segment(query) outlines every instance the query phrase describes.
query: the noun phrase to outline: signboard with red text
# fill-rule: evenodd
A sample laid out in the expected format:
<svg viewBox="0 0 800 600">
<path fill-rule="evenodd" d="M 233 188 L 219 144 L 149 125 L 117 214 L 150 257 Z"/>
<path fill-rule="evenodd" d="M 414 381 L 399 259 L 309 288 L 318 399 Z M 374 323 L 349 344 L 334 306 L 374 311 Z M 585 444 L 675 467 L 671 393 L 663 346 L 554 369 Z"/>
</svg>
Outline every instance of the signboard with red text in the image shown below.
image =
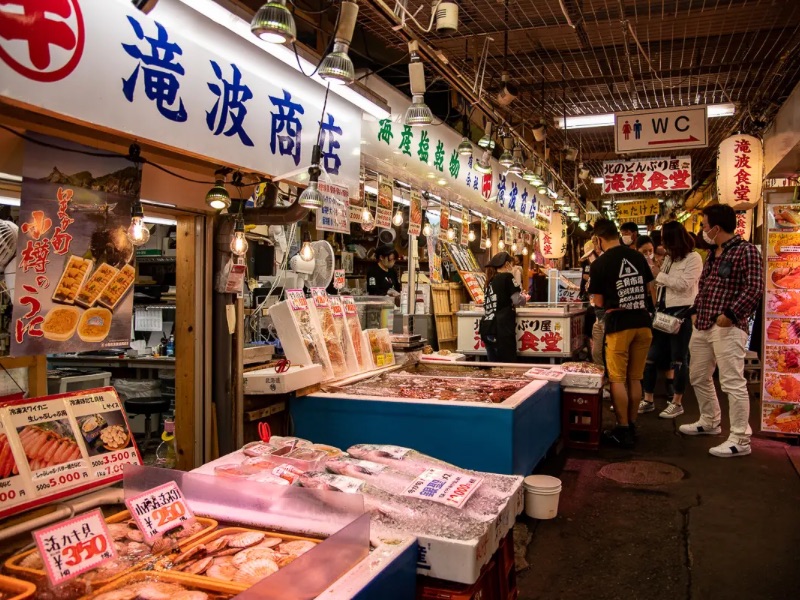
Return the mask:
<svg viewBox="0 0 800 600">
<path fill-rule="evenodd" d="M 152 542 L 166 532 L 194 519 L 194 516 L 180 489 L 175 482 L 170 482 L 128 499 L 125 502 L 131 514 L 148 542 Z"/>
<path fill-rule="evenodd" d="M 674 158 L 669 157 L 628 160 L 603 161 L 603 194 L 637 193 L 642 194 L 653 192 L 686 191 L 690 189 L 692 185 L 691 159 L 688 155 Z"/>
</svg>

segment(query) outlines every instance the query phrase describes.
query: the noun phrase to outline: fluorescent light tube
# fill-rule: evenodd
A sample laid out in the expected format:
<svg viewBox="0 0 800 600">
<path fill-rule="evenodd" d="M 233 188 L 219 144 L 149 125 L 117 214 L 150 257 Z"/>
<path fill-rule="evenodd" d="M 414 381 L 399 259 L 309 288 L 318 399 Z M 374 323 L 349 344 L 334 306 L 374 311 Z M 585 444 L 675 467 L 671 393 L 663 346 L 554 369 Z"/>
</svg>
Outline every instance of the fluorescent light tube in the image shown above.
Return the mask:
<svg viewBox="0 0 800 600">
<path fill-rule="evenodd" d="M 566 117 L 566 127 L 564 126 L 565 120 L 562 116 L 554 119 L 556 127 L 560 129 L 576 129 L 598 127 L 608 127 L 614 125 L 614 113 L 607 113 L 605 114 L 570 116 Z M 718 104 L 707 105 L 707 114 L 708 118 L 723 117 L 734 116 L 736 109 L 735 105 L 731 103 L 722 103 Z"/>
<path fill-rule="evenodd" d="M 164 218 L 151 216 L 143 216 L 143 222 L 151 224 L 157 224 L 171 226 L 177 226 L 177 221 L 173 219 Z"/>
<path fill-rule="evenodd" d="M 20 205 L 20 199 L 6 196 L 0 196 L 0 205 L 5 205 L 19 207 Z"/>
</svg>

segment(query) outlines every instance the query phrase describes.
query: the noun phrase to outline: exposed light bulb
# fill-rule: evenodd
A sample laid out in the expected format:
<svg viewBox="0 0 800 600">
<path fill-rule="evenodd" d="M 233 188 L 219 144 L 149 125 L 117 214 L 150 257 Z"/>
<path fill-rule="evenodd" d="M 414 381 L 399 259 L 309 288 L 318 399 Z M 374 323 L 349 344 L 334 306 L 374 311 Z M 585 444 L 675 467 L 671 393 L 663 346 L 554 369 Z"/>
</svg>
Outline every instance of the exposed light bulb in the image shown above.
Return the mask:
<svg viewBox="0 0 800 600">
<path fill-rule="evenodd" d="M 399 227 L 403 225 L 404 221 L 403 215 L 400 209 L 399 208 L 393 217 L 392 221 L 395 226 Z"/>
<path fill-rule="evenodd" d="M 471 230 L 470 230 L 468 234 L 468 241 L 470 242 L 474 242 L 476 238 L 475 232 Z"/>
<path fill-rule="evenodd" d="M 143 216 L 132 216 L 130 225 L 127 230 L 127 236 L 132 245 L 136 246 L 140 246 L 147 243 L 150 238 L 150 232 L 147 226 L 143 221 Z"/>
<path fill-rule="evenodd" d="M 449 228 L 447 232 L 447 237 L 448 241 L 454 241 L 456 234 L 455 230 L 453 228 Z"/>
<path fill-rule="evenodd" d="M 511 249 L 513 253 L 516 253 L 518 248 L 517 243 L 515 242 L 513 242 L 511 246 Z"/>
<path fill-rule="evenodd" d="M 487 237 L 484 241 L 484 248 L 486 249 L 490 249 L 491 247 L 491 240 Z"/>
<path fill-rule="evenodd" d="M 498 243 L 498 248 L 499 250 L 503 250 L 505 248 L 505 244 L 504 240 L 500 239 Z"/>
<path fill-rule="evenodd" d="M 431 227 L 430 223 L 426 222 L 422 230 L 423 235 L 427 237 L 431 235 L 432 231 L 432 227 Z"/>
<path fill-rule="evenodd" d="M 247 251 L 249 245 L 245 237 L 244 231 L 235 231 L 232 239 L 230 244 L 230 248 L 232 253 L 237 256 L 243 256 Z"/>
<path fill-rule="evenodd" d="M 299 253 L 300 257 L 305 261 L 310 261 L 314 259 L 314 252 L 310 242 L 305 240 L 302 245 L 301 249 Z"/>
<path fill-rule="evenodd" d="M 528 249 L 527 246 L 523 246 L 522 250 L 522 254 L 525 255 L 529 254 L 528 253 Z"/>
</svg>

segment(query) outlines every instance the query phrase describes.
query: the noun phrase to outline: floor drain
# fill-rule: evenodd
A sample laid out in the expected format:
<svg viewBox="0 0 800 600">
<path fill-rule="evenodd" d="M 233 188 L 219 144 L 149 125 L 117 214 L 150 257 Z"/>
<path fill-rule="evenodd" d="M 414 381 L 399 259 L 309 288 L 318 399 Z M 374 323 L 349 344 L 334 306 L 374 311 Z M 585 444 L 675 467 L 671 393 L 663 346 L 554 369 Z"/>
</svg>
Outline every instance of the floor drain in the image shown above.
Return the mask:
<svg viewBox="0 0 800 600">
<path fill-rule="evenodd" d="M 630 461 L 608 464 L 600 469 L 599 476 L 622 484 L 633 485 L 661 485 L 678 482 L 686 475 L 680 468 L 665 463 L 650 461 Z"/>
</svg>

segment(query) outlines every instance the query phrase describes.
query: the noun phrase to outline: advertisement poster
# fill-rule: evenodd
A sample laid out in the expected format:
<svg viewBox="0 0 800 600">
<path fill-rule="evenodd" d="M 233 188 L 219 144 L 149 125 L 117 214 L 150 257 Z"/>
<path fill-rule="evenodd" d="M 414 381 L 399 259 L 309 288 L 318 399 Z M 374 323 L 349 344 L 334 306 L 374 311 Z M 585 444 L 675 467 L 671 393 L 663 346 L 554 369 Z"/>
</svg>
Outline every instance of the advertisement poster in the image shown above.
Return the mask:
<svg viewBox="0 0 800 600">
<path fill-rule="evenodd" d="M 470 214 L 468 209 L 463 209 L 461 219 L 462 222 L 460 242 L 462 246 L 468 246 L 469 242 L 470 220 Z"/>
<path fill-rule="evenodd" d="M 419 236 L 421 232 L 422 224 L 422 210 L 421 195 L 418 190 L 412 190 L 410 194 L 410 211 L 408 235 Z"/>
<path fill-rule="evenodd" d="M 659 205 L 658 198 L 654 198 L 629 202 L 623 202 L 617 203 L 615 209 L 617 214 L 616 218 L 621 222 L 628 221 L 632 219 L 659 214 Z"/>
<path fill-rule="evenodd" d="M 768 206 L 768 226 L 765 313 L 765 355 L 763 359 L 763 383 L 761 425 L 762 431 L 790 434 L 800 434 L 800 204 Z"/>
<path fill-rule="evenodd" d="M 443 236 L 445 235 L 450 226 L 450 221 L 449 217 L 450 213 L 450 207 L 443 204 L 441 208 L 440 219 L 440 235 Z"/>
<path fill-rule="evenodd" d="M 628 160 L 621 159 L 603 162 L 603 194 L 637 193 L 682 190 L 689 190 L 692 184 L 691 159 L 688 155 L 674 158 L 669 157 Z"/>
<path fill-rule="evenodd" d="M 131 203 L 139 195 L 141 176 L 139 169 L 125 158 L 105 158 L 45 147 L 26 141 L 25 147 L 17 251 L 16 295 L 13 308 L 11 355 L 21 356 L 95 350 L 108 347 L 127 347 L 130 341 L 133 295 L 135 251 L 126 234 L 131 219 Z M 94 149 L 68 142 L 29 134 L 40 140 L 75 150 L 98 152 Z"/>
<path fill-rule="evenodd" d="M 331 183 L 319 182 L 318 188 L 323 197 L 323 206 L 317 211 L 316 220 L 316 226 L 318 230 L 329 231 L 348 234 L 350 233 L 350 219 L 349 210 L 350 206 L 349 191 L 348 187 Z"/>
<path fill-rule="evenodd" d="M 379 176 L 378 199 L 375 221 L 377 227 L 384 228 L 391 228 L 392 224 L 393 194 L 393 180 L 384 176 Z"/>
</svg>

